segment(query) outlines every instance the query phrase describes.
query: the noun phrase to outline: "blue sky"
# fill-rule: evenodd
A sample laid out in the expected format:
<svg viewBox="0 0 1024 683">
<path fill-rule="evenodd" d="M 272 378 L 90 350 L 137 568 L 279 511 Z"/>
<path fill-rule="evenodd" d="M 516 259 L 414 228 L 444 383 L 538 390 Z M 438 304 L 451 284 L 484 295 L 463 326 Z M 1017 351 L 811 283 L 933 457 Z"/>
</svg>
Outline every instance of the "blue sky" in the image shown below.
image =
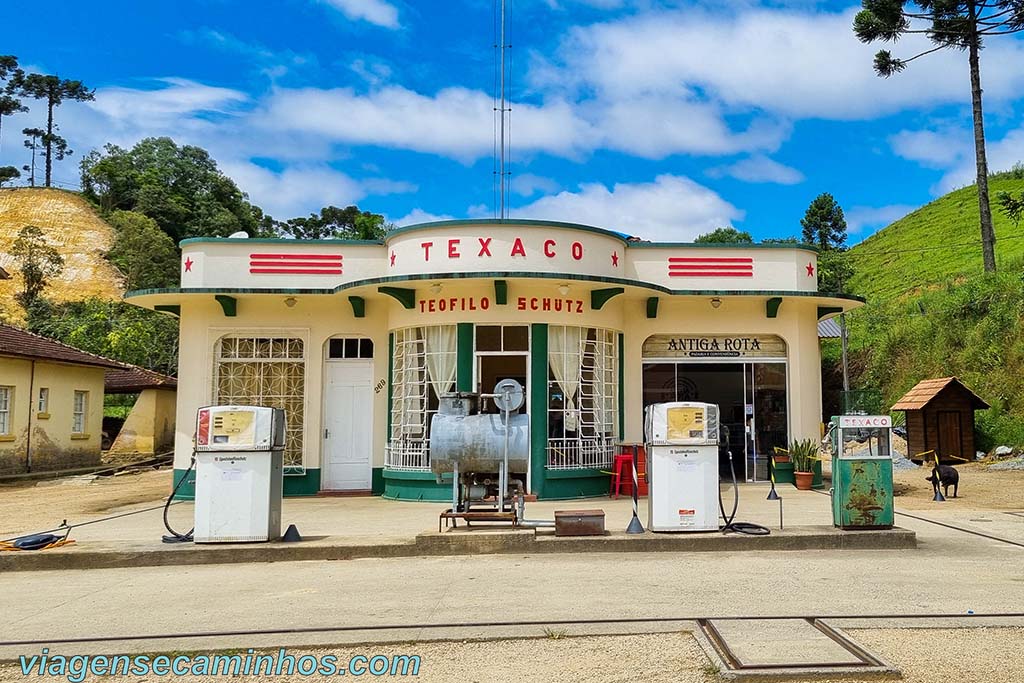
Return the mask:
<svg viewBox="0 0 1024 683">
<path fill-rule="evenodd" d="M 513 77 L 511 217 L 562 220 L 596 225 L 653 239 L 686 241 L 719 225 L 734 225 L 759 239 L 799 234 L 799 218 L 817 193 L 831 191 L 846 210 L 854 241 L 974 176 L 967 62 L 962 53 L 934 53 L 888 81 L 874 76 L 870 63 L 877 46 L 860 45 L 850 30 L 855 4 L 807 1 L 670 2 L 647 0 L 510 0 Z M 0 53 L 16 54 L 27 68 L 79 79 L 96 89 L 96 102 L 65 104 L 57 117 L 76 154 L 54 168 L 58 183 L 76 185 L 78 159 L 107 142 L 128 146 L 145 136 L 162 135 L 207 148 L 253 201 L 281 220 L 325 206 L 355 203 L 401 224 L 437 218 L 493 217 L 496 210 L 492 189 L 493 1 L 414 2 L 401 0 L 289 0 L 178 2 L 54 2 L 49 10 L 74 27 L 53 37 L 10 20 L 0 25 Z M 1006 169 L 1024 157 L 1024 42 L 1013 37 L 994 39 L 982 55 L 990 165 Z M 31 112 L 4 121 L 0 165 L 27 163 L 19 130 L 44 123 L 45 110 L 36 103 Z M 5 17 L 32 16 L 36 3 L 7 0 Z M 898 54 L 913 53 L 913 41 L 900 43 Z"/>
</svg>

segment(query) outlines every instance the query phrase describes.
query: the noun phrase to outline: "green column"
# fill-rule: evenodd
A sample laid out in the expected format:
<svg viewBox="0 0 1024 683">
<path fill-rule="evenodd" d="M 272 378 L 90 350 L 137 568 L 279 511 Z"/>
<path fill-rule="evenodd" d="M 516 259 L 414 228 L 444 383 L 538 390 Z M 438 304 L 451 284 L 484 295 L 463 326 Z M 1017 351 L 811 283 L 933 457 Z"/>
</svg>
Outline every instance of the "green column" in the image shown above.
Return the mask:
<svg viewBox="0 0 1024 683">
<path fill-rule="evenodd" d="M 474 349 L 474 323 L 457 323 L 457 373 L 456 382 L 458 392 L 474 392 L 473 379 Z"/>
<path fill-rule="evenodd" d="M 548 378 L 548 324 L 531 324 L 530 360 L 531 365 L 530 378 L 530 435 L 531 457 L 531 491 L 539 497 L 543 497 L 546 474 L 548 418 L 547 412 L 548 402 L 547 382 Z"/>
</svg>

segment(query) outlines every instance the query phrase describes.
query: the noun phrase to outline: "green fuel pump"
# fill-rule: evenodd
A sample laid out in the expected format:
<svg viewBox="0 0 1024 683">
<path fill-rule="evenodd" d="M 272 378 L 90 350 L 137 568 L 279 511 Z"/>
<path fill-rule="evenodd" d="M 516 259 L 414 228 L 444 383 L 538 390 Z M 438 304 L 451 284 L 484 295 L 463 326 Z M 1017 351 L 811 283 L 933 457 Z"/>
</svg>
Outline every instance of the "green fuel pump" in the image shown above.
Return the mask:
<svg viewBox="0 0 1024 683">
<path fill-rule="evenodd" d="M 891 445 L 891 420 L 889 416 L 845 415 L 832 418 L 830 429 L 832 444 L 832 504 L 834 525 L 845 530 L 868 529 L 887 529 L 893 527 L 894 519 L 892 450 Z"/>
</svg>

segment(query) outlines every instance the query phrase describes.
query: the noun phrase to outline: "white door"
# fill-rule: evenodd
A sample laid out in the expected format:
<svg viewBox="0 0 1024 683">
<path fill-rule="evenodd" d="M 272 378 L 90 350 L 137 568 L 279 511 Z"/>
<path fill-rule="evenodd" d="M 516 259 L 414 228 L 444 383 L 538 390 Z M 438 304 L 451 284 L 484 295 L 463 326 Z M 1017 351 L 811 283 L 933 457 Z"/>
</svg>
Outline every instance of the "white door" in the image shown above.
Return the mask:
<svg viewBox="0 0 1024 683">
<path fill-rule="evenodd" d="M 324 458 L 321 488 L 325 490 L 351 491 L 371 489 L 371 442 L 373 418 L 372 360 L 348 360 L 327 363 L 324 414 Z"/>
</svg>

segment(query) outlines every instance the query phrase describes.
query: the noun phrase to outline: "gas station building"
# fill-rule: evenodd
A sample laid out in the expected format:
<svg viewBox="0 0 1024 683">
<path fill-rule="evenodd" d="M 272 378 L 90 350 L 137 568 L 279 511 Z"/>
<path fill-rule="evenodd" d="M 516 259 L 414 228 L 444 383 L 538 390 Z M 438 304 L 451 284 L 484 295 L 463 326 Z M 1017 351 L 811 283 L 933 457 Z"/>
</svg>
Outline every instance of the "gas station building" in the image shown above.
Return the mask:
<svg viewBox="0 0 1024 683">
<path fill-rule="evenodd" d="M 530 432 L 529 491 L 544 500 L 602 495 L 608 491 L 608 471 L 622 444 L 643 442 L 643 407 L 665 401 L 700 401 L 719 405 L 741 481 L 765 480 L 772 449 L 796 439 L 820 438 L 821 393 L 818 321 L 860 305 L 860 300 L 817 291 L 817 250 L 798 244 L 717 245 L 646 242 L 589 226 L 533 220 L 465 220 L 428 223 L 397 229 L 381 241 L 202 238 L 183 241 L 180 288 L 128 292 L 128 302 L 179 316 L 181 330 L 174 469 L 176 482 L 186 473 L 192 454 L 196 412 L 201 406 L 219 404 L 268 405 L 287 410 L 284 495 L 312 495 L 321 492 L 370 492 L 401 500 L 449 500 L 452 485 L 438 483 L 429 466 L 430 422 L 442 394 L 454 391 L 489 393 L 500 379 L 514 378 L 526 387 Z M 193 487 L 186 481 L 179 494 L 191 498 Z"/>
</svg>

